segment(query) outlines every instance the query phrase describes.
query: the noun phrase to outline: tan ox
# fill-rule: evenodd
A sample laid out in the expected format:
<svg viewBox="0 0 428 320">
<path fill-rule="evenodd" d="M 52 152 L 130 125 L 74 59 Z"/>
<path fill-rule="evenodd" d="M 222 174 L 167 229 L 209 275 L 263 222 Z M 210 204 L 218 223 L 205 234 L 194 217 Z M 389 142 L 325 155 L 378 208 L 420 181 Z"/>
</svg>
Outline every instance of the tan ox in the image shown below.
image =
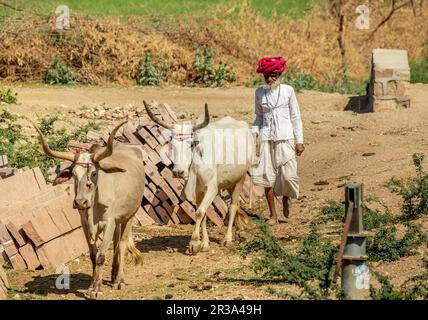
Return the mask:
<svg viewBox="0 0 428 320">
<path fill-rule="evenodd" d="M 102 268 L 105 262 L 105 254 L 112 240 L 114 244 L 114 250 L 111 277 L 115 288 L 121 289 L 125 286 L 124 271 L 124 261 L 127 250 L 136 264 L 142 263 L 142 253 L 136 249 L 132 240 L 131 230 L 133 217 L 141 205 L 145 184 L 145 175 L 141 148 L 114 142 L 114 137 L 117 131 L 126 122 L 122 122 L 111 133 L 106 147 L 95 146 L 87 153 L 75 154 L 71 152 L 59 152 L 50 149 L 45 138 L 39 129 L 35 126 L 39 134 L 44 152 L 50 157 L 72 161 L 72 165 L 61 172 L 55 180 L 54 185 L 74 177 L 75 195 L 73 205 L 80 213 L 82 226 L 88 243 L 93 270 L 92 280 L 88 293 L 91 299 L 101 298 Z M 102 233 L 102 240 L 98 249 L 96 242 Z"/>
<path fill-rule="evenodd" d="M 247 221 L 248 217 L 240 208 L 240 196 L 245 180 L 247 171 L 251 165 L 253 146 L 253 139 L 247 123 L 227 117 L 210 124 L 208 106 L 205 104 L 205 114 L 203 123 L 194 126 L 188 123 L 167 124 L 156 117 L 144 100 L 147 112 L 153 121 L 162 126 L 171 130 L 172 138 L 171 143 L 174 154 L 173 159 L 174 166 L 173 170 L 174 176 L 186 179 L 185 192 L 186 198 L 197 204 L 196 221 L 189 246 L 190 253 L 194 254 L 201 250 L 206 252 L 209 247 L 209 239 L 206 227 L 206 211 L 221 190 L 226 189 L 231 197 L 231 204 L 229 208 L 229 221 L 226 234 L 221 244 L 228 245 L 233 241 L 232 231 L 236 213 L 238 212 L 236 227 L 241 228 Z M 223 161 L 218 161 L 219 154 L 224 155 Z M 200 227 L 202 227 L 202 242 L 200 238 Z M 215 140 L 216 135 L 222 137 Z M 227 161 L 227 157 L 232 158 Z"/>
</svg>

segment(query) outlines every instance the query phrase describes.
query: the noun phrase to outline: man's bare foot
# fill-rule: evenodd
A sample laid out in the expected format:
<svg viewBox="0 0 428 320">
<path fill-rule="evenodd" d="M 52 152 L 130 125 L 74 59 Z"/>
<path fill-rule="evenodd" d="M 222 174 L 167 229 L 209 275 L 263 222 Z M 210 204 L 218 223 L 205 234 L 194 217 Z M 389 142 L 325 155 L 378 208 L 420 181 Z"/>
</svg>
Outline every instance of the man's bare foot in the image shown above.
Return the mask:
<svg viewBox="0 0 428 320">
<path fill-rule="evenodd" d="M 278 223 L 278 219 L 276 218 L 270 218 L 266 223 L 270 226 L 272 226 Z"/>
</svg>

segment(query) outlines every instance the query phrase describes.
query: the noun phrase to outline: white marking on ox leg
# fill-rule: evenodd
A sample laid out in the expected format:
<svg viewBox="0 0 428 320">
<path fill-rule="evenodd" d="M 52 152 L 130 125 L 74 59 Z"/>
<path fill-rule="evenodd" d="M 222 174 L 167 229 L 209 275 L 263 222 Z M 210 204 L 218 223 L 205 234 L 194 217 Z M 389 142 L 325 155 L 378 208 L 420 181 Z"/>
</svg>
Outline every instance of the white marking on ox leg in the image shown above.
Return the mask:
<svg viewBox="0 0 428 320">
<path fill-rule="evenodd" d="M 200 234 L 200 229 L 202 221 L 205 217 L 207 208 L 209 207 L 217 194 L 217 184 L 210 184 L 207 188 L 207 190 L 203 197 L 203 198 L 196 212 L 196 220 L 194 229 L 191 240 L 189 246 L 189 251 L 191 254 L 195 254 L 200 251 L 201 247 Z M 206 223 L 205 225 L 205 233 L 206 231 Z"/>
<path fill-rule="evenodd" d="M 94 285 L 93 289 L 90 293 L 90 299 L 100 299 L 102 296 L 101 288 L 102 278 L 102 268 L 105 262 L 105 255 L 111 241 L 112 241 L 115 229 L 115 222 L 113 219 L 109 219 L 106 223 L 104 227 L 103 239 L 100 247 L 97 254 L 96 259 L 96 264 L 93 281 Z"/>
<path fill-rule="evenodd" d="M 229 192 L 232 198 L 231 200 L 231 204 L 229 208 L 229 221 L 227 231 L 225 237 L 221 243 L 221 245 L 226 246 L 230 245 L 232 243 L 233 239 L 233 227 L 235 220 L 236 213 L 239 208 L 240 204 L 240 196 L 245 180 L 245 175 L 235 186 L 235 187 L 229 190 Z"/>
<path fill-rule="evenodd" d="M 207 215 L 205 214 L 203 219 L 202 222 L 202 236 L 201 251 L 205 252 L 209 250 L 209 238 L 206 225 Z"/>
</svg>

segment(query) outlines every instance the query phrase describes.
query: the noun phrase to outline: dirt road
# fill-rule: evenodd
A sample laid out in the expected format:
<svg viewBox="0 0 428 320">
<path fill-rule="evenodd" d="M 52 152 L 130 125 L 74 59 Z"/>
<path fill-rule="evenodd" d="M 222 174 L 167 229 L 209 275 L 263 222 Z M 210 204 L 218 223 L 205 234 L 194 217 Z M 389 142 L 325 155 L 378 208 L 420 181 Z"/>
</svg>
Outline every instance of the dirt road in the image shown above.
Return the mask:
<svg viewBox="0 0 428 320">
<path fill-rule="evenodd" d="M 364 182 L 364 197 L 375 196 L 383 200 L 394 212 L 398 212 L 400 201 L 381 185 L 394 176 L 404 179 L 414 174 L 410 156 L 415 152 L 422 152 L 428 156 L 428 85 L 411 85 L 412 108 L 366 114 L 358 114 L 344 110 L 350 96 L 312 92 L 303 92 L 298 94 L 303 119 L 306 150 L 298 160 L 302 191 L 300 199 L 292 202 L 291 214 L 288 222 L 273 227 L 274 233 L 279 236 L 300 235 L 305 233 L 312 218 L 318 214 L 320 206 L 327 200 L 343 200 L 343 181 L 350 180 Z M 191 226 L 163 227 L 153 226 L 137 232 L 138 247 L 145 255 L 145 265 L 137 269 L 129 265 L 126 269 L 128 287 L 122 291 L 113 291 L 109 284 L 109 268 L 105 267 L 105 299 L 148 299 L 165 298 L 165 294 L 171 294 L 173 299 L 232 299 L 236 298 L 265 299 L 275 298 L 266 292 L 267 285 L 257 287 L 245 280 L 251 273 L 242 267 L 251 262 L 241 258 L 232 250 L 221 248 L 218 244 L 224 231 L 212 226 L 210 230 L 212 245 L 211 251 L 193 256 L 185 255 L 185 249 L 190 237 Z M 33 117 L 57 112 L 71 118 L 68 112 L 84 105 L 89 106 L 107 105 L 128 107 L 142 104 L 142 99 L 168 103 L 178 112 L 201 113 L 203 103 L 208 102 L 212 114 L 218 116 L 229 115 L 252 122 L 253 118 L 254 89 L 245 88 L 213 89 L 174 88 L 152 89 L 129 87 L 94 88 L 90 87 L 73 87 L 57 88 L 37 86 L 14 88 L 18 93 L 19 105 L 0 106 L 13 112 Z M 53 289 L 55 275 L 53 270 L 19 272 L 8 270 L 9 279 L 15 290 L 11 298 L 56 299 L 81 299 L 89 284 L 90 266 L 88 257 L 83 257 L 69 265 L 72 274 L 71 289 L 65 292 Z M 391 274 L 395 285 L 422 270 L 421 253 L 396 262 L 376 264 L 377 269 Z M 318 186 L 313 184 L 319 180 L 327 181 L 328 185 Z M 428 230 L 428 219 L 422 218 L 424 230 Z M 266 212 L 265 201 L 259 203 L 260 210 Z M 206 285 L 205 290 L 199 291 L 193 285 Z M 374 153 L 370 156 L 363 156 L 364 153 Z"/>
</svg>

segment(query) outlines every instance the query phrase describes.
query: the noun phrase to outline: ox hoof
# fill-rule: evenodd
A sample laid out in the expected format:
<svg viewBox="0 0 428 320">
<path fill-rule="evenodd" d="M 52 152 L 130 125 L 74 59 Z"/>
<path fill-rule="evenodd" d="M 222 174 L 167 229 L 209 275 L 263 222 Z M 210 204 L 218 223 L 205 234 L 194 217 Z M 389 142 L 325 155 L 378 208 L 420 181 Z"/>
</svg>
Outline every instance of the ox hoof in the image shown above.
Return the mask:
<svg viewBox="0 0 428 320">
<path fill-rule="evenodd" d="M 221 246 L 225 247 L 229 247 L 232 243 L 232 240 L 223 239 L 221 242 Z"/>
<path fill-rule="evenodd" d="M 126 285 L 124 282 L 119 282 L 121 283 L 114 283 L 113 285 L 113 289 L 117 290 L 121 290 L 125 289 Z"/>
<path fill-rule="evenodd" d="M 201 252 L 205 252 L 209 251 L 209 242 L 205 243 L 202 243 L 201 248 Z"/>
<path fill-rule="evenodd" d="M 103 293 L 99 291 L 91 291 L 89 295 L 89 298 L 92 300 L 102 300 L 103 298 Z"/>
<path fill-rule="evenodd" d="M 189 253 L 193 255 L 197 254 L 201 249 L 201 242 L 199 241 L 191 241 L 189 244 Z"/>
</svg>

